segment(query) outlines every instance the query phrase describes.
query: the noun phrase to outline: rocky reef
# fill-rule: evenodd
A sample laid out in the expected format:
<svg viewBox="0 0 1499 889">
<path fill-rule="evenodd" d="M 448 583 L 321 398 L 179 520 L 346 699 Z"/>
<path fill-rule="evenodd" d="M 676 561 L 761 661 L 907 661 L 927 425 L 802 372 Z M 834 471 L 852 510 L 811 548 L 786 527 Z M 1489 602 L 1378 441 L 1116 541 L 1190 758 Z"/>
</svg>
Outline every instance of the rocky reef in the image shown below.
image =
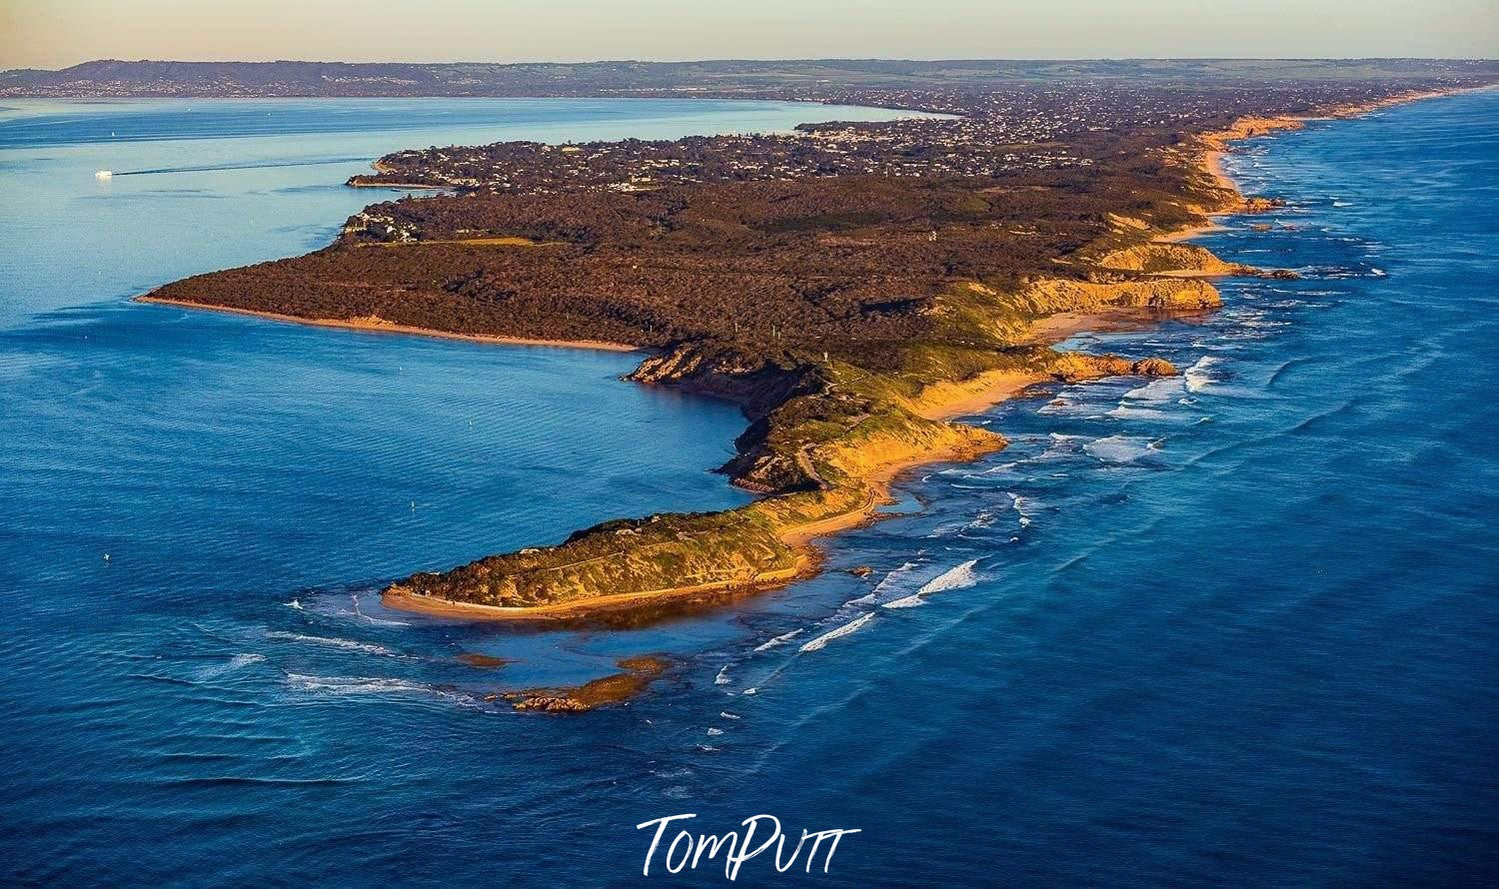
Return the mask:
<svg viewBox="0 0 1499 889">
<path fill-rule="evenodd" d="M 640 694 L 653 682 L 663 676 L 672 665 L 665 658 L 649 655 L 623 658 L 617 662 L 620 672 L 601 677 L 573 687 L 509 692 L 495 695 L 510 702 L 514 710 L 549 713 L 582 713 L 599 707 L 622 703 Z"/>
</svg>

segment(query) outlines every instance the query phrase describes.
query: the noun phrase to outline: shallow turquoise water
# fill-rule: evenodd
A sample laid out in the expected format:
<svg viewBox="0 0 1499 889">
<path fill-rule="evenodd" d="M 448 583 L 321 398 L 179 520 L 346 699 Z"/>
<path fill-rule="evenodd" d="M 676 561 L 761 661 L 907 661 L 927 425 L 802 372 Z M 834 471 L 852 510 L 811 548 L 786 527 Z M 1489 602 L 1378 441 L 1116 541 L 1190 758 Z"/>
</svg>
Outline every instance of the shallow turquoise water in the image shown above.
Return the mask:
<svg viewBox="0 0 1499 889">
<path fill-rule="evenodd" d="M 746 864 L 740 881 L 870 885 L 1179 885 L 1482 884 L 1496 872 L 1499 800 L 1492 741 L 1499 617 L 1498 469 L 1495 156 L 1499 93 L 1415 104 L 1255 143 L 1233 160 L 1246 189 L 1288 197 L 1291 206 L 1205 238 L 1225 258 L 1301 269 L 1303 281 L 1230 281 L 1223 312 L 1137 332 L 1080 338 L 1079 347 L 1164 355 L 1190 371 L 1181 379 L 1067 385 L 974 419 L 1010 435 L 1013 447 L 973 465 L 931 468 L 905 485 L 907 515 L 837 539 L 829 567 L 874 566 L 867 581 L 837 571 L 731 611 L 629 632 L 528 633 L 425 621 L 379 610 L 368 591 L 389 575 L 542 540 L 611 514 L 723 505 L 738 497 L 704 469 L 723 458 L 743 421 L 730 408 L 608 381 L 631 364 L 629 356 L 360 335 L 121 303 L 122 295 L 181 273 L 298 250 L 325 238 L 365 196 L 330 186 L 349 174 L 338 164 L 117 178 L 101 194 L 88 174 L 124 148 L 97 144 L 0 151 L 6 208 L 0 385 L 0 588 L 13 608 L 0 641 L 0 703 L 7 715 L 0 799 L 11 879 L 62 884 L 611 885 L 636 883 L 649 838 L 635 824 L 688 811 L 711 833 L 767 811 L 791 829 L 852 828 L 827 873 L 774 875 L 764 858 Z M 494 688 L 598 674 L 619 654 L 666 650 L 685 659 L 671 679 L 632 706 L 575 719 L 520 716 L 482 700 Z M 228 200 L 274 213 L 214 247 L 187 207 Z M 89 253 L 63 230 L 12 239 L 15 197 L 62 230 L 93 224 Z M 465 650 L 519 658 L 498 674 L 452 663 Z M 231 198 L 163 194 L 181 174 Z M 284 193 L 246 182 L 305 175 Z M 230 140 L 204 140 L 204 152 L 232 160 Z M 685 881 L 706 886 L 723 876 L 706 865 Z"/>
</svg>

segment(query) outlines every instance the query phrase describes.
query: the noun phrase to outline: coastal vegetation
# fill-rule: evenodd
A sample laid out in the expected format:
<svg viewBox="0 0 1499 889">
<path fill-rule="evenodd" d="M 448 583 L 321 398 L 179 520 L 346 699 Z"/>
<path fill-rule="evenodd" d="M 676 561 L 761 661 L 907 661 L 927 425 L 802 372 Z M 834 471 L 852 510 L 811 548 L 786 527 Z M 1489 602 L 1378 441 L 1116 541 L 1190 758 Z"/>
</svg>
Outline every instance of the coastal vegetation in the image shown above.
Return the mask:
<svg viewBox="0 0 1499 889">
<path fill-rule="evenodd" d="M 1218 211 L 1253 208 L 1208 163 L 1226 142 L 1291 119 L 1396 97 L 1431 83 L 1362 82 L 1279 88 L 1145 86 L 1063 90 L 1048 87 L 885 92 L 885 103 L 956 116 L 875 124 L 816 125 L 783 137 L 721 137 L 563 146 L 522 143 L 397 153 L 359 184 L 418 183 L 454 189 L 436 196 L 377 203 L 350 219 L 336 242 L 308 255 L 185 279 L 156 290 L 150 299 L 360 326 L 380 325 L 460 335 L 625 345 L 650 351 L 629 379 L 734 400 L 750 422 L 723 471 L 734 483 L 764 496 L 732 511 L 623 518 L 577 532 L 558 544 L 487 557 L 445 572 L 415 574 L 388 588 L 393 605 L 437 612 L 532 618 L 566 617 L 773 586 L 816 570 L 812 539 L 874 516 L 896 472 L 922 462 L 969 459 L 1005 446 L 1000 434 L 950 420 L 1044 381 L 1176 373 L 1170 363 L 1147 356 L 1098 356 L 1059 351 L 1050 344 L 1107 316 L 1146 318 L 1213 309 L 1220 301 L 1211 276 L 1257 273 L 1167 238 Z"/>
</svg>

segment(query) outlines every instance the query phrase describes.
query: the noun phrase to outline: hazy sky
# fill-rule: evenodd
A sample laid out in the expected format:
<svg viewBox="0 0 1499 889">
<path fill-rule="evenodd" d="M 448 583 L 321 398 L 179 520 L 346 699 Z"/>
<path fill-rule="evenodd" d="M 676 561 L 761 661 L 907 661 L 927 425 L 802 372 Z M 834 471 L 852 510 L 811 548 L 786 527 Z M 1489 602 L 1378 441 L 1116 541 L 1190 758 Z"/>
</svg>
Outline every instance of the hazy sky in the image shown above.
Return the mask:
<svg viewBox="0 0 1499 889">
<path fill-rule="evenodd" d="M 399 61 L 492 61 L 829 57 L 990 58 L 1246 56 L 1405 56 L 1492 57 L 1499 54 L 1499 0 L 865 0 L 428 0 L 0 0 L 0 67 L 60 67 L 95 58 Z"/>
</svg>

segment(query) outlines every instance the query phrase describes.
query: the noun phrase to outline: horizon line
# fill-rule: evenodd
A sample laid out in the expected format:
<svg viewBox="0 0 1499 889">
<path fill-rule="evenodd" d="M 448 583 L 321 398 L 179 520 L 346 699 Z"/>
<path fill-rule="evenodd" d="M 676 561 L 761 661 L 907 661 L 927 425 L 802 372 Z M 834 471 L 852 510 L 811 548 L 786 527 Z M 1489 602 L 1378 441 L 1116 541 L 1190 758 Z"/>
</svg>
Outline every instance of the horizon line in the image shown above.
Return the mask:
<svg viewBox="0 0 1499 889">
<path fill-rule="evenodd" d="M 1073 56 L 1039 57 L 1006 56 L 978 57 L 917 56 L 905 57 L 865 56 L 733 57 L 666 59 L 612 58 L 578 59 L 543 59 L 500 61 L 466 60 L 406 60 L 289 58 L 267 59 L 236 59 L 136 58 L 96 57 L 55 68 L 25 66 L 0 69 L 0 73 L 23 71 L 61 72 L 93 63 L 240 64 L 246 65 L 301 64 L 384 65 L 432 66 L 437 65 L 479 65 L 509 67 L 545 65 L 595 65 L 618 64 L 680 65 L 717 63 L 838 62 L 1014 62 L 1048 63 L 1091 62 L 1348 62 L 1370 61 L 1391 62 L 1401 61 L 1495 63 L 1498 59 L 1490 57 L 1434 56 L 1409 55 L 1399 56 L 1360 55 L 1342 56 L 1296 56 L 1217 55 L 1213 56 Z"/>
</svg>

